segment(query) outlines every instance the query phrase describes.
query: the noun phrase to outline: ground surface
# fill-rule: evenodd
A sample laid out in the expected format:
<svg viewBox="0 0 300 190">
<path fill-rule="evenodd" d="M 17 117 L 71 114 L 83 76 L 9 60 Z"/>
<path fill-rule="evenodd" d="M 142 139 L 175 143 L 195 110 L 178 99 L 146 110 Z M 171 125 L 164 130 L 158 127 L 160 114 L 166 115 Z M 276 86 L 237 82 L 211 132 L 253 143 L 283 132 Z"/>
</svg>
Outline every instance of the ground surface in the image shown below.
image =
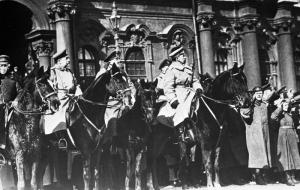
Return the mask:
<svg viewBox="0 0 300 190">
<path fill-rule="evenodd" d="M 234 185 L 226 186 L 219 188 L 208 188 L 204 187 L 198 188 L 197 189 L 206 190 L 212 190 L 210 189 L 217 190 L 297 190 L 295 189 L 300 190 L 300 184 L 298 184 L 295 186 L 291 187 L 284 184 L 270 184 L 263 186 L 252 184 L 248 184 L 244 185 L 240 185 L 242 186 Z M 164 190 L 181 190 L 181 188 L 180 187 L 176 187 L 168 186 L 163 188 L 161 189 Z M 189 188 L 189 190 L 197 190 L 195 189 L 197 188 Z"/>
</svg>

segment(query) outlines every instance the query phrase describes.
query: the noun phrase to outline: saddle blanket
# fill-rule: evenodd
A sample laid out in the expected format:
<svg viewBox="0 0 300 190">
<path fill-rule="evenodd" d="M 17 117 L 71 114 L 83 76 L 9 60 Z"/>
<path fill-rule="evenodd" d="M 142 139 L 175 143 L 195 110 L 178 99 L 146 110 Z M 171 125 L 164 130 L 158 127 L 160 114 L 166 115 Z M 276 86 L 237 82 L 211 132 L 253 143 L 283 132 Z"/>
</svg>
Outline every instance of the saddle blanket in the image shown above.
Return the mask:
<svg viewBox="0 0 300 190">
<path fill-rule="evenodd" d="M 68 98 L 61 100 L 59 110 L 53 114 L 49 115 L 46 115 L 42 116 L 41 121 L 41 125 L 45 135 L 48 135 L 58 131 L 65 130 L 67 129 L 66 124 L 66 119 L 65 117 L 66 111 L 69 105 L 69 98 Z"/>
</svg>

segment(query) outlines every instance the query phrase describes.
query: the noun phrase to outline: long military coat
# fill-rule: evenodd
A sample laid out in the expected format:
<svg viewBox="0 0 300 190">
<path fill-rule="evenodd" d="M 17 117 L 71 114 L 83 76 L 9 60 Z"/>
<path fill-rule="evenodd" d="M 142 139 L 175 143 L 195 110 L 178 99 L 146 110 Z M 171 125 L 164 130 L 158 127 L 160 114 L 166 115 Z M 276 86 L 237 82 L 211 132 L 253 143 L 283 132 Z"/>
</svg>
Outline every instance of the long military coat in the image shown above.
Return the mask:
<svg viewBox="0 0 300 190">
<path fill-rule="evenodd" d="M 199 81 L 196 77 L 193 78 L 193 72 L 191 67 L 187 66 L 175 61 L 171 64 L 166 73 L 164 77 L 163 87 L 164 93 L 167 99 L 167 101 L 162 107 L 158 115 L 158 121 L 163 124 L 172 127 L 176 126 L 182 122 L 189 117 L 190 109 L 192 100 L 195 95 L 195 90 L 201 88 L 199 89 L 203 89 Z M 178 99 L 179 105 L 175 110 L 169 105 Z M 189 85 L 192 84 L 192 87 Z"/>
<path fill-rule="evenodd" d="M 268 115 L 268 109 L 266 103 L 262 102 L 260 103 L 256 103 L 254 107 L 252 118 L 252 122 L 247 124 L 246 122 L 246 139 L 249 156 L 248 167 L 251 168 L 267 168 L 271 167 L 271 159 L 270 140 L 269 136 Z"/>
</svg>

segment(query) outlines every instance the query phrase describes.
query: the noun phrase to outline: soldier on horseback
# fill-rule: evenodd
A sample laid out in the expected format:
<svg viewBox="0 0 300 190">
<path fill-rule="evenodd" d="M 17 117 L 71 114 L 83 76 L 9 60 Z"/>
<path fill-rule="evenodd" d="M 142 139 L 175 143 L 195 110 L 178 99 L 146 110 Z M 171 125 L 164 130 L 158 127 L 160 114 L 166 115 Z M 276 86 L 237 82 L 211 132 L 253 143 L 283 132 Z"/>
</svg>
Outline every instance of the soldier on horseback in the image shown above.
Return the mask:
<svg viewBox="0 0 300 190">
<path fill-rule="evenodd" d="M 167 102 L 162 106 L 160 110 L 157 118 L 159 122 L 167 126 L 174 127 L 178 128 L 180 133 L 180 137 L 183 141 L 187 138 L 193 139 L 193 134 L 191 128 L 190 113 L 191 103 L 196 94 L 202 94 L 202 87 L 198 79 L 193 77 L 193 70 L 186 62 L 186 55 L 184 51 L 183 47 L 174 47 L 171 51 L 169 56 L 172 58 L 172 62 L 166 73 L 164 77 L 164 86 L 163 84 L 164 93 L 167 98 Z"/>
<path fill-rule="evenodd" d="M 76 80 L 73 74 L 69 68 L 70 60 L 68 55 L 65 49 L 60 51 L 53 55 L 53 58 L 56 63 L 51 69 L 50 77 L 54 90 L 57 91 L 57 94 L 60 101 L 60 106 L 57 112 L 52 115 L 48 115 L 44 117 L 44 124 L 45 134 L 50 134 L 61 130 L 61 134 L 65 133 L 66 127 L 66 123 L 65 114 L 68 107 L 70 97 L 71 97 L 78 93 L 80 94 L 79 86 L 76 86 Z M 67 145 L 63 143 L 67 141 L 62 140 L 62 144 L 58 144 L 59 147 L 64 147 Z M 65 135 L 59 135 L 62 137 Z"/>
<path fill-rule="evenodd" d="M 19 83 L 11 77 L 9 72 L 8 72 L 10 65 L 9 57 L 6 55 L 0 55 L 0 75 L 1 79 L 0 90 L 0 149 L 5 149 L 6 147 L 6 125 L 8 118 L 9 103 L 15 99 L 17 95 L 17 92 L 20 88 Z"/>
</svg>

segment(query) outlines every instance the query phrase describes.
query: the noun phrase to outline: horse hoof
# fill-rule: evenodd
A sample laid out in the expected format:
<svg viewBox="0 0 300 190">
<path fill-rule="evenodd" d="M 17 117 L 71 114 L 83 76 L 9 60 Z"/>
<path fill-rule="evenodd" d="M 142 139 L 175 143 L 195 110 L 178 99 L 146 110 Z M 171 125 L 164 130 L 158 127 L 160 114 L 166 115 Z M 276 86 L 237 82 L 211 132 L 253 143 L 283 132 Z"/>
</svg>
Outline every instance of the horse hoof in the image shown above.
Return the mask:
<svg viewBox="0 0 300 190">
<path fill-rule="evenodd" d="M 215 184 L 214 187 L 217 188 L 221 188 L 221 185 L 219 184 Z"/>
</svg>

